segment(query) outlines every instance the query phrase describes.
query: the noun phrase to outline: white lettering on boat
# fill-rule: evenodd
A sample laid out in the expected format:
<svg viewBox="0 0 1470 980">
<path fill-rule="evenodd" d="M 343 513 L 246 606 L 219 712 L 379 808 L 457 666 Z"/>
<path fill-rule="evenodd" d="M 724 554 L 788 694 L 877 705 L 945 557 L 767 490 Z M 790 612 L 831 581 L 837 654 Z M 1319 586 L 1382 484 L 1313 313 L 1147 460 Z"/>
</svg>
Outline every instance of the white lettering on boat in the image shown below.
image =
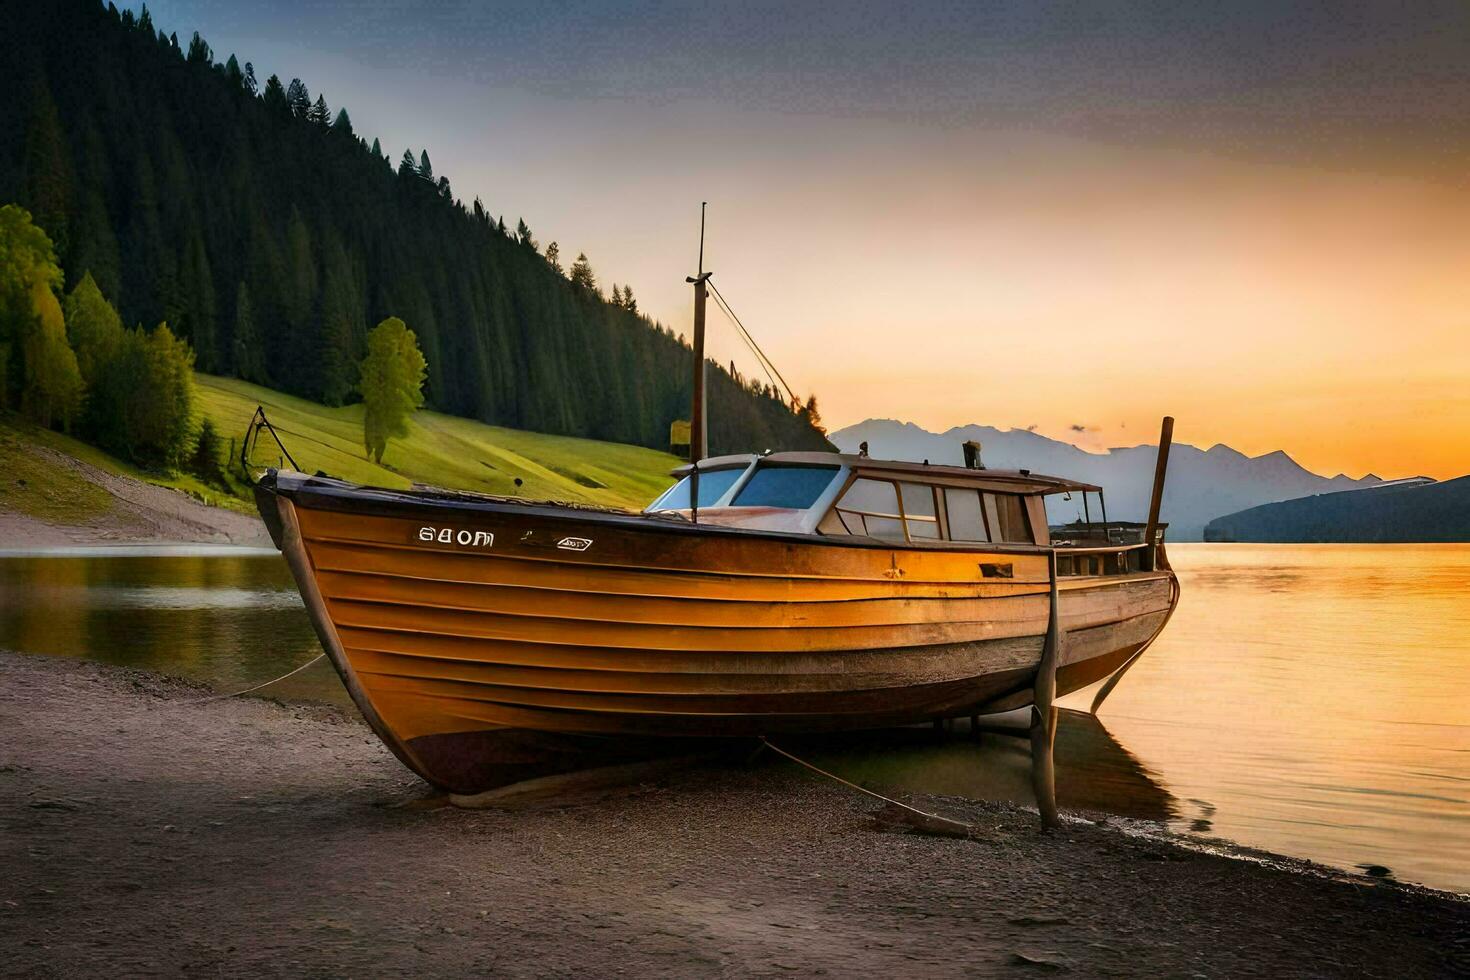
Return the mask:
<svg viewBox="0 0 1470 980">
<path fill-rule="evenodd" d="M 579 537 L 565 537 L 558 541 L 557 545 L 558 549 L 574 551 L 586 551 L 594 542 L 590 539 Z"/>
<path fill-rule="evenodd" d="M 425 542 L 436 542 L 446 544 L 455 544 L 462 547 L 484 548 L 493 546 L 494 534 L 487 531 L 472 531 L 468 529 L 440 528 L 421 526 L 418 531 L 418 540 Z"/>
</svg>

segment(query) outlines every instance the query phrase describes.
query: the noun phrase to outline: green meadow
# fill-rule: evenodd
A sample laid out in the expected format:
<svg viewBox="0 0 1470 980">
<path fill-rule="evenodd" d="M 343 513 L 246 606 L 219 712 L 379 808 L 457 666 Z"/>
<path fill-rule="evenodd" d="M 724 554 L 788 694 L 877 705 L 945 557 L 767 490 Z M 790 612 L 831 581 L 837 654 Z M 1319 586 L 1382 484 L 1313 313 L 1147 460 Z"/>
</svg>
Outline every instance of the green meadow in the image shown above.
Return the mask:
<svg viewBox="0 0 1470 980">
<path fill-rule="evenodd" d="M 197 374 L 200 408 L 235 453 L 257 405 L 262 406 L 294 460 L 306 473 L 319 471 L 358 483 L 402 489 L 416 483 L 542 500 L 581 502 L 640 509 L 672 482 L 669 472 L 682 461 L 673 455 L 640 447 L 509 429 L 428 411 L 416 412 L 409 423 L 409 437 L 390 441 L 382 466 L 368 459 L 362 442 L 362 404 L 332 408 L 235 379 Z M 258 465 L 281 465 L 280 452 L 265 434 L 251 460 Z"/>
<path fill-rule="evenodd" d="M 391 440 L 382 466 L 368 459 L 362 443 L 362 405 L 332 408 L 238 380 L 198 374 L 199 414 L 212 420 L 223 441 L 222 451 L 235 454 L 225 467 L 231 478 L 229 488 L 214 487 L 187 473 L 163 474 L 134 467 L 80 440 L 34 425 L 11 411 L 0 417 L 0 461 L 7 475 L 0 483 L 0 510 L 10 510 L 62 525 L 106 520 L 113 498 L 78 472 L 34 451 L 36 446 L 52 449 L 114 474 L 180 490 L 208 504 L 254 513 L 238 462 L 240 442 L 257 406 L 261 405 L 300 468 L 375 486 L 407 488 L 416 483 L 538 500 L 552 500 L 641 509 L 673 481 L 667 474 L 681 462 L 676 456 L 640 447 L 509 429 L 427 411 L 414 413 L 408 438 Z M 257 468 L 282 465 L 280 452 L 266 435 L 252 459 Z"/>
</svg>

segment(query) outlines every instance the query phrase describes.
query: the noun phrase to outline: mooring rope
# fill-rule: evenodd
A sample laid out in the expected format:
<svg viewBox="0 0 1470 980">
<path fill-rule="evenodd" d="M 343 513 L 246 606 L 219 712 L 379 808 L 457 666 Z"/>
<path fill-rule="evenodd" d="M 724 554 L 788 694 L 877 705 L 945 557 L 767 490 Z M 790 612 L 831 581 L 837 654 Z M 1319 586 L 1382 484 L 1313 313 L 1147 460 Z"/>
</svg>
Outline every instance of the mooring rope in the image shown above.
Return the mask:
<svg viewBox="0 0 1470 980">
<path fill-rule="evenodd" d="M 184 701 L 175 703 L 186 705 L 196 705 L 234 698 L 255 692 L 284 680 L 312 666 L 323 659 L 327 655 L 323 651 L 310 660 L 277 677 L 243 690 Z"/>
<path fill-rule="evenodd" d="M 927 820 L 953 825 L 957 829 L 961 829 L 973 834 L 977 829 L 973 825 L 927 812 L 893 799 L 854 783 L 818 767 L 802 759 L 761 737 L 762 744 L 790 760 L 826 778 L 870 797 L 912 813 Z"/>
</svg>

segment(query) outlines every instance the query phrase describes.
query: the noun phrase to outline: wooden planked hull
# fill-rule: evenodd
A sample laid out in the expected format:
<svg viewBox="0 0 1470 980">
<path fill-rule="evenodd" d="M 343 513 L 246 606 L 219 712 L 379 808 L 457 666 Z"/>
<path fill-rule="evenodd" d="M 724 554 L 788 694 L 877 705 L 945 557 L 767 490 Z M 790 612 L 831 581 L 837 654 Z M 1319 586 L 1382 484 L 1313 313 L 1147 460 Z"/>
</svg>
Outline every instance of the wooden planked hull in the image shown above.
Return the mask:
<svg viewBox="0 0 1470 980">
<path fill-rule="evenodd" d="M 536 751 L 575 737 L 627 745 L 638 739 L 734 737 L 875 728 L 1026 705 L 1049 616 L 1047 551 L 1031 546 L 864 547 L 812 537 L 691 526 L 682 522 L 514 503 L 465 505 L 395 494 L 299 491 L 261 494 L 262 511 L 274 508 L 278 535 L 326 649 L 366 718 L 402 760 L 435 785 L 463 792 L 502 782 Z M 1170 572 L 1063 579 L 1061 609 L 1067 640 L 1058 673 L 1059 692 L 1068 693 L 1106 677 L 1143 648 L 1161 628 L 1176 596 Z"/>
</svg>

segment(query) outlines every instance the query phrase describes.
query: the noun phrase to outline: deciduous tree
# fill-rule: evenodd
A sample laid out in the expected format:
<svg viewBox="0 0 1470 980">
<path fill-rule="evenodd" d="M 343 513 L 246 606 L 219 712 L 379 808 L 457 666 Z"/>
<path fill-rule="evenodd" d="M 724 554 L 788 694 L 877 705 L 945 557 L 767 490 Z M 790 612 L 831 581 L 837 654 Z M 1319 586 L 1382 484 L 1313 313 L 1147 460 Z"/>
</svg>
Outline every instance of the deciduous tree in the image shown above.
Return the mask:
<svg viewBox="0 0 1470 980">
<path fill-rule="evenodd" d="M 389 439 L 406 437 L 410 415 L 424 403 L 422 389 L 427 373 L 427 366 L 414 333 L 398 317 L 388 317 L 370 332 L 367 341 L 368 352 L 361 364 L 358 388 L 364 400 L 364 444 L 368 454 L 381 463 Z"/>
</svg>

